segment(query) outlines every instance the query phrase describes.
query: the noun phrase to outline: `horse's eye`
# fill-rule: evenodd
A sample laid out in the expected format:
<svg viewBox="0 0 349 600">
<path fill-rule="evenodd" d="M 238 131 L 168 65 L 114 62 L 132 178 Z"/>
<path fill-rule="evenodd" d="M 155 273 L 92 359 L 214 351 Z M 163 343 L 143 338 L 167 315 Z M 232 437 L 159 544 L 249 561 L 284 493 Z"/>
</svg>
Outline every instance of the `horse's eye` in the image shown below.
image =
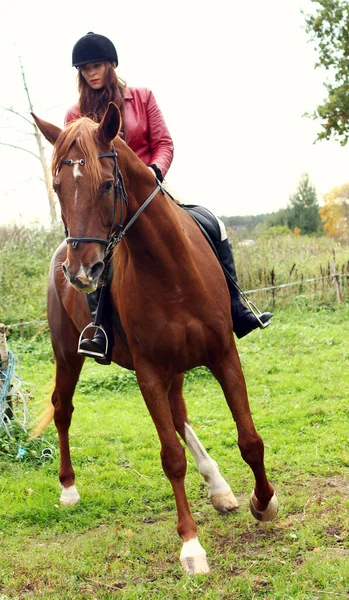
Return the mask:
<svg viewBox="0 0 349 600">
<path fill-rule="evenodd" d="M 109 181 L 110 182 L 106 182 L 104 188 L 104 192 L 106 193 L 110 193 L 112 191 L 113 187 L 113 182 Z"/>
</svg>

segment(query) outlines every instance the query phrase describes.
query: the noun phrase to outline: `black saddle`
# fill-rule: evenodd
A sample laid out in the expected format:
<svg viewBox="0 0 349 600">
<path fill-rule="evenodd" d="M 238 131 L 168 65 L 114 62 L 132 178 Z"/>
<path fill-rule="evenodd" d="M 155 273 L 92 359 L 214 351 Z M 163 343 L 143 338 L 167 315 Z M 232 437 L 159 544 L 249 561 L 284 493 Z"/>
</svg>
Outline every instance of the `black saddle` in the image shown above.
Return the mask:
<svg viewBox="0 0 349 600">
<path fill-rule="evenodd" d="M 206 208 L 202 206 L 198 205 L 181 205 L 182 208 L 188 212 L 197 223 L 217 256 L 218 258 L 218 251 L 221 240 L 221 232 L 219 224 L 215 215 Z"/>
</svg>

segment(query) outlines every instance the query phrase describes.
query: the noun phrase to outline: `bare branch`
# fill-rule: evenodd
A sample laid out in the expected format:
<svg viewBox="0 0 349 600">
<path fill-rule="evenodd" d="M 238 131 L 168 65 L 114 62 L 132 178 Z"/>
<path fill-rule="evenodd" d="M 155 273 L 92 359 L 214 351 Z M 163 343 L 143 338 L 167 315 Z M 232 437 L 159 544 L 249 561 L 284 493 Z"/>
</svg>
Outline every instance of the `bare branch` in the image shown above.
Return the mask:
<svg viewBox="0 0 349 600">
<path fill-rule="evenodd" d="M 26 136 L 34 136 L 35 134 L 35 132 L 23 132 L 23 130 L 17 129 L 13 127 L 9 126 L 0 126 L 0 129 L 4 130 L 7 129 L 12 131 L 16 133 L 21 133 L 21 134 L 25 133 Z"/>
<path fill-rule="evenodd" d="M 32 129 L 31 130 L 34 134 L 39 152 L 39 156 L 25 147 L 17 145 L 22 142 L 17 140 L 17 144 L 13 144 L 4 142 L 0 142 L 1 145 L 24 151 L 30 154 L 40 161 L 41 163 L 44 179 L 49 202 L 51 220 L 52 224 L 57 222 L 56 199 L 54 191 L 52 187 L 51 174 L 50 169 L 45 154 L 45 148 L 41 134 L 35 122 L 28 117 L 17 111 L 11 107 L 5 107 L 0 105 L 0 108 L 22 118 L 25 122 L 30 124 Z M 33 113 L 33 106 L 30 95 L 21 58 L 19 56 L 19 64 L 24 88 L 29 108 L 29 112 Z M 27 135 L 30 132 L 22 132 Z"/>
<path fill-rule="evenodd" d="M 32 126 L 33 126 L 33 124 L 31 120 L 20 113 L 16 111 L 10 107 L 5 107 L 1 105 L 0 104 L 0 108 L 1 108 L 6 111 L 10 112 L 20 117 Z"/>
<path fill-rule="evenodd" d="M 27 152 L 31 154 L 36 158 L 39 160 L 40 160 L 40 157 L 33 152 L 25 148 L 11 144 L 2 142 L 0 142 L 0 145 L 7 146 L 11 147 L 15 149 L 19 149 L 23 151 Z"/>
</svg>

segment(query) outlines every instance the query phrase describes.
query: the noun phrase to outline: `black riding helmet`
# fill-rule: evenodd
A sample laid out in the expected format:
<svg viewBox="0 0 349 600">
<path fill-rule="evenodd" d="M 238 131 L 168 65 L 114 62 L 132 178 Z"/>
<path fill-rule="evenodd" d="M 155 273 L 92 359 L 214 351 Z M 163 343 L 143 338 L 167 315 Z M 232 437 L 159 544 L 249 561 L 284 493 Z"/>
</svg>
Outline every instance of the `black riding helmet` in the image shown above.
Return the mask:
<svg viewBox="0 0 349 600">
<path fill-rule="evenodd" d="M 100 61 L 108 61 L 115 62 L 118 66 L 118 58 L 116 50 L 112 42 L 106 37 L 89 31 L 87 34 L 78 40 L 74 46 L 72 53 L 72 66 L 78 67 L 90 63 Z"/>
</svg>

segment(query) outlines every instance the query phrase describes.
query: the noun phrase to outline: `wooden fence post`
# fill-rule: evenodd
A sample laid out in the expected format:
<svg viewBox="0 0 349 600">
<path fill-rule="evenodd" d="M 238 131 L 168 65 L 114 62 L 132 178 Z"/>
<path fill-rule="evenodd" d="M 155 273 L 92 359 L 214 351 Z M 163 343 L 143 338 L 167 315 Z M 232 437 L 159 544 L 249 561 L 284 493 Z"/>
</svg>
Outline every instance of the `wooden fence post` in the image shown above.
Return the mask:
<svg viewBox="0 0 349 600">
<path fill-rule="evenodd" d="M 0 323 L 0 361 L 2 369 L 2 371 L 7 371 L 8 355 L 8 351 L 6 339 L 6 330 L 7 330 L 6 326 L 2 323 Z"/>
<path fill-rule="evenodd" d="M 330 263 L 331 273 L 333 280 L 333 284 L 335 289 L 337 300 L 340 304 L 341 302 L 341 298 L 339 285 L 338 281 L 339 279 L 338 274 L 336 271 L 335 263 L 333 259 L 331 259 Z"/>
</svg>

